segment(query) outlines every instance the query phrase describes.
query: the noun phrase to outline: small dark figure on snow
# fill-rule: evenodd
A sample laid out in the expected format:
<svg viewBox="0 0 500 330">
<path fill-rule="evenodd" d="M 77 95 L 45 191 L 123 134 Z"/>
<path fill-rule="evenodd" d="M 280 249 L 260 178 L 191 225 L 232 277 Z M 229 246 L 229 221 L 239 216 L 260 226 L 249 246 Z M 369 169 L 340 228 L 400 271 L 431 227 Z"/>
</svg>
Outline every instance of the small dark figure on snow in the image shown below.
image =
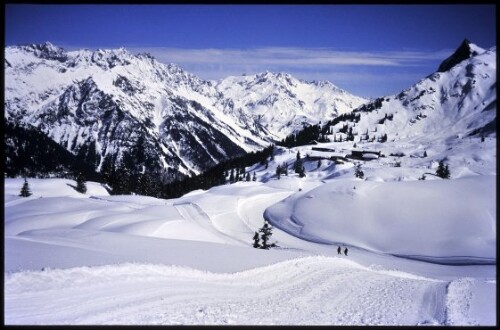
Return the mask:
<svg viewBox="0 0 500 330">
<path fill-rule="evenodd" d="M 344 252 L 344 253 L 347 257 L 348 253 L 348 249 L 349 248 L 345 247 Z"/>
<path fill-rule="evenodd" d="M 338 254 L 342 254 L 340 245 L 337 250 Z"/>
</svg>

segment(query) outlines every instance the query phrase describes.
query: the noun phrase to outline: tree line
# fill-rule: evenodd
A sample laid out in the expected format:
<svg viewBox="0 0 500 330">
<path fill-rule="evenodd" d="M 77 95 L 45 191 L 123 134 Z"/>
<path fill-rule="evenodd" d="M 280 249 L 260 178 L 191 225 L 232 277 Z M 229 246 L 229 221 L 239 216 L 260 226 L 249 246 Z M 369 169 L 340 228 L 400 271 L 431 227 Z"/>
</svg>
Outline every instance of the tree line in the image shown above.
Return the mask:
<svg viewBox="0 0 500 330">
<path fill-rule="evenodd" d="M 116 168 L 113 166 L 114 162 L 105 160 L 101 168 L 101 173 L 105 182 L 111 187 L 110 193 L 115 194 L 129 194 L 133 193 L 161 198 L 177 198 L 191 191 L 199 189 L 207 190 L 212 187 L 230 182 L 256 180 L 255 173 L 252 177 L 244 168 L 259 163 L 264 165 L 268 163 L 268 159 L 272 157 L 274 150 L 274 146 L 273 145 L 256 152 L 251 152 L 244 155 L 226 160 L 197 175 L 189 176 L 181 176 L 176 178 L 170 182 L 164 183 L 157 177 L 161 174 L 140 173 L 130 170 L 130 156 L 124 155 Z"/>
<path fill-rule="evenodd" d="M 298 133 L 288 135 L 286 138 L 277 143 L 277 145 L 289 148 L 311 144 L 318 142 L 330 142 L 326 136 L 327 132 L 324 132 L 321 128 L 321 124 L 316 124 L 318 125 L 314 125 L 304 126 Z"/>
</svg>

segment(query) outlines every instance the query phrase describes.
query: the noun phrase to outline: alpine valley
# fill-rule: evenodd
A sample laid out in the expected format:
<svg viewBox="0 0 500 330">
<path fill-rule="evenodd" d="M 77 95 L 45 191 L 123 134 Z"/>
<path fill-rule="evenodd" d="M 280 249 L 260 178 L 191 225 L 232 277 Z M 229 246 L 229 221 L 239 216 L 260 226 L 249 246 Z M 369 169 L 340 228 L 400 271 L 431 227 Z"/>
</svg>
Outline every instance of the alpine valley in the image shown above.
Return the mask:
<svg viewBox="0 0 500 330">
<path fill-rule="evenodd" d="M 173 64 L 165 65 L 146 54 L 133 55 L 124 49 L 66 51 L 50 43 L 5 48 L 5 248 L 5 323 L 20 325 L 106 324 L 217 325 L 400 325 L 494 326 L 497 322 L 496 283 L 497 229 L 496 210 L 497 143 L 496 112 L 496 47 L 484 49 L 466 40 L 430 74 L 399 93 L 368 100 L 353 95 L 327 82 L 305 82 L 282 72 L 235 76 L 218 81 L 204 81 Z M 135 182 L 127 182 L 130 174 L 136 175 Z"/>
</svg>

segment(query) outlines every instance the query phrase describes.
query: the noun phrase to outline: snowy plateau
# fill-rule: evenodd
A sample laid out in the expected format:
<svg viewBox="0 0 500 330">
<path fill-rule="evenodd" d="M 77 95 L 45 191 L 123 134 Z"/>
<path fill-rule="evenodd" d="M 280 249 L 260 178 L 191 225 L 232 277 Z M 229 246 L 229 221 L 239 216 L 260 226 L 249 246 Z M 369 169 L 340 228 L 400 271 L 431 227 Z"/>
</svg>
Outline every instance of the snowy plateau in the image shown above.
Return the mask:
<svg viewBox="0 0 500 330">
<path fill-rule="evenodd" d="M 146 55 L 134 56 L 124 50 L 67 52 L 51 45 L 6 48 L 5 116 L 9 120 L 30 123 L 73 152 L 82 137 L 98 140 L 100 148 L 118 150 L 136 135 L 114 128 L 113 112 L 123 114 L 120 125 L 141 122 L 145 132 L 159 139 L 164 159 L 176 157 L 187 173 L 197 167 L 181 154 L 183 140 L 169 137 L 168 124 L 188 118 L 194 123 L 204 122 L 244 151 L 255 150 L 269 143 L 264 137 L 277 140 L 300 128 L 303 122 L 327 122 L 342 114 L 354 114 L 348 119 L 330 123 L 326 142 L 287 148 L 277 146 L 268 166 L 258 163 L 246 168 L 257 181 L 229 183 L 204 190 L 196 190 L 172 200 L 138 195 L 110 195 L 100 182 L 87 182 L 87 193 L 76 192 L 74 180 L 58 178 L 28 178 L 32 196 L 19 197 L 24 178 L 4 178 L 5 221 L 4 318 L 7 325 L 389 325 L 496 326 L 496 47 L 485 50 L 467 41 L 432 74 L 400 93 L 371 100 L 359 99 L 327 83 L 305 83 L 283 73 L 230 77 L 219 82 L 204 82 L 174 66 L 161 65 Z M 279 246 L 268 250 L 252 248 L 252 237 L 267 221 L 273 228 L 271 240 Z M 435 176 L 440 160 L 449 165 L 450 179 Z M 302 156 L 305 178 L 292 171 L 298 151 Z M 289 174 L 276 176 L 276 167 L 286 165 Z M 293 97 L 279 88 L 288 84 Z M 188 125 L 179 131 L 197 132 Z M 128 84 L 136 86 L 128 91 L 136 96 L 127 97 Z M 364 177 L 354 176 L 360 168 Z M 117 138 L 106 139 L 111 131 Z M 111 106 L 103 110 L 98 104 Z"/>
</svg>

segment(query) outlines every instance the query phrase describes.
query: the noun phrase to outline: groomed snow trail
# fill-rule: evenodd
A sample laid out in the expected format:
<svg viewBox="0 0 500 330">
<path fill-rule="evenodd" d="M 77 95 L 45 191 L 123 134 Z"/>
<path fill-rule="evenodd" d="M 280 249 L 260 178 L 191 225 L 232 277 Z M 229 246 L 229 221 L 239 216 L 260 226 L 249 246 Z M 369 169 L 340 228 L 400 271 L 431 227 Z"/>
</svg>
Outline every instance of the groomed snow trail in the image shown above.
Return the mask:
<svg viewBox="0 0 500 330">
<path fill-rule="evenodd" d="M 5 324 L 149 324 L 170 324 L 309 325 L 395 325 L 444 324 L 446 320 L 445 303 L 446 282 L 417 276 L 407 273 L 367 268 L 344 258 L 316 256 L 290 260 L 268 266 L 237 273 L 216 274 L 182 267 L 145 264 L 127 264 L 14 273 L 5 275 Z"/>
</svg>

